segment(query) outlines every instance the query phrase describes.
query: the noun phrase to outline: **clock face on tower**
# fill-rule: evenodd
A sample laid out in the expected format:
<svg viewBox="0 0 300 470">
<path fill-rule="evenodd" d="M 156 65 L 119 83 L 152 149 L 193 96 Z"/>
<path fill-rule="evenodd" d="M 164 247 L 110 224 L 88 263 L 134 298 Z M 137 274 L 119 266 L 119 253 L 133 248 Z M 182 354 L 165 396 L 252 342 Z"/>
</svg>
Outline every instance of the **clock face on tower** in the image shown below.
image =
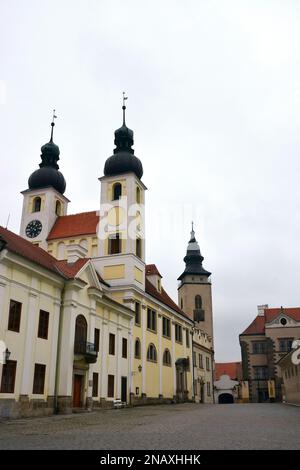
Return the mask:
<svg viewBox="0 0 300 470">
<path fill-rule="evenodd" d="M 38 236 L 41 233 L 42 229 L 42 223 L 38 220 L 34 220 L 30 222 L 29 222 L 25 230 L 26 236 L 29 238 L 34 238 Z"/>
</svg>

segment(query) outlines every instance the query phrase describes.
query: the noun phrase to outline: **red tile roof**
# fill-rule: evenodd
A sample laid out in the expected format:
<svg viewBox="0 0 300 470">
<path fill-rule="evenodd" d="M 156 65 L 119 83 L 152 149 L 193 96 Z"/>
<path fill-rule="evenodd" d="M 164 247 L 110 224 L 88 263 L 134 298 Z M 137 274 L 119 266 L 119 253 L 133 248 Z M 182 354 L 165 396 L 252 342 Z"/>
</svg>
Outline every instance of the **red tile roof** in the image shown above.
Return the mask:
<svg viewBox="0 0 300 470">
<path fill-rule="evenodd" d="M 266 323 L 271 321 L 275 318 L 281 313 L 288 316 L 293 319 L 297 321 L 300 321 L 300 308 L 284 308 L 280 307 L 282 308 L 271 308 L 265 309 L 265 315 Z"/>
<path fill-rule="evenodd" d="M 155 264 L 149 264 L 147 265 L 146 266 L 146 273 L 147 277 L 149 275 L 157 275 L 161 277 L 162 279 L 162 277 L 157 268 Z"/>
<path fill-rule="evenodd" d="M 219 380 L 222 374 L 223 375 L 229 375 L 229 377 L 233 380 L 240 380 L 242 373 L 241 375 L 242 369 L 241 370 L 242 364 L 243 363 L 239 362 L 230 362 L 228 363 L 215 363 L 215 380 Z"/>
<path fill-rule="evenodd" d="M 68 264 L 66 260 L 57 260 L 55 263 L 57 270 L 67 277 L 72 279 L 76 277 L 77 274 L 82 268 L 89 260 L 89 258 L 80 258 L 74 263 L 69 263 Z"/>
<path fill-rule="evenodd" d="M 178 306 L 169 296 L 163 288 L 161 288 L 161 292 L 159 292 L 151 282 L 146 278 L 145 283 L 145 289 L 146 293 L 147 293 L 167 306 L 183 316 L 188 319 L 191 320 Z"/>
<path fill-rule="evenodd" d="M 97 234 L 97 227 L 100 218 L 97 211 L 93 211 L 91 212 L 87 212 L 70 215 L 62 216 L 58 217 L 51 230 L 48 237 L 48 240 L 51 240 L 63 238 L 68 238 L 77 236 L 92 235 Z"/>
<path fill-rule="evenodd" d="M 257 316 L 247 328 L 243 331 L 242 335 L 255 335 L 262 334 L 262 336 L 265 332 L 265 317 L 262 315 L 257 315 Z"/>
<path fill-rule="evenodd" d="M 274 320 L 278 316 L 282 313 L 297 321 L 300 321 L 300 308 L 265 308 L 264 311 L 264 315 L 258 315 L 248 327 L 243 331 L 242 335 L 252 335 L 265 334 L 265 328 L 266 324 Z"/>
<path fill-rule="evenodd" d="M 66 260 L 59 261 L 41 248 L 34 245 L 20 236 L 0 226 L 0 236 L 6 243 L 6 249 L 24 258 L 68 279 L 73 279 L 79 271 L 89 260 L 88 258 L 80 259 L 75 264 L 68 264 Z"/>
</svg>

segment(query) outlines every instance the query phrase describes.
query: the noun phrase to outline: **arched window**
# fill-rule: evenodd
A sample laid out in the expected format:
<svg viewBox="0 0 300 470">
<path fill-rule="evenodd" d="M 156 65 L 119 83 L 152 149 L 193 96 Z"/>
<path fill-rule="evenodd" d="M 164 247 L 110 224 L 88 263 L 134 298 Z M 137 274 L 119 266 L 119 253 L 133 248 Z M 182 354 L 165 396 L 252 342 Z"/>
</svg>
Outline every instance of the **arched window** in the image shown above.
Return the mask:
<svg viewBox="0 0 300 470">
<path fill-rule="evenodd" d="M 84 353 L 86 349 L 87 331 L 87 322 L 84 316 L 82 315 L 78 315 L 76 319 L 75 331 L 74 350 L 77 353 Z"/>
<path fill-rule="evenodd" d="M 195 298 L 195 309 L 202 309 L 202 299 L 200 295 L 196 295 Z"/>
<path fill-rule="evenodd" d="M 55 211 L 56 215 L 59 216 L 61 215 L 61 202 L 57 200 L 56 202 Z"/>
<path fill-rule="evenodd" d="M 181 297 L 180 306 L 182 310 L 183 308 L 183 300 Z"/>
<path fill-rule="evenodd" d="M 135 358 L 138 358 L 138 360 L 141 356 L 141 347 L 140 340 L 137 338 L 135 342 Z"/>
<path fill-rule="evenodd" d="M 122 185 L 119 183 L 115 183 L 113 186 L 113 200 L 117 200 L 120 199 L 120 198 L 122 194 Z"/>
<path fill-rule="evenodd" d="M 141 240 L 142 239 L 138 238 L 136 240 L 136 257 L 137 255 L 140 259 L 142 256 L 142 249 Z"/>
<path fill-rule="evenodd" d="M 33 203 L 33 207 L 32 212 L 40 212 L 41 208 L 41 199 L 40 197 L 36 197 L 35 199 L 34 197 Z"/>
<path fill-rule="evenodd" d="M 137 185 L 136 190 L 136 202 L 139 204 L 141 201 L 141 192 L 139 187 Z"/>
<path fill-rule="evenodd" d="M 148 348 L 147 355 L 147 359 L 148 361 L 157 362 L 157 354 L 155 346 L 152 344 L 150 344 Z"/>
<path fill-rule="evenodd" d="M 169 350 L 167 349 L 165 349 L 163 356 L 163 365 L 170 366 L 171 366 L 171 355 Z"/>
</svg>

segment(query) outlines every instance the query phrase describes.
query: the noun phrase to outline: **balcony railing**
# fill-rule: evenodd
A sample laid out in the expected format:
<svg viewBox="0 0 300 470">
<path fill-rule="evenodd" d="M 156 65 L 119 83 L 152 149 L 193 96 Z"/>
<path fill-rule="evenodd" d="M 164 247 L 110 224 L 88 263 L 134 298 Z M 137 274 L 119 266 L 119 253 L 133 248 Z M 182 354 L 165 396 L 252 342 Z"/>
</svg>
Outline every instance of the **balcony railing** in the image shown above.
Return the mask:
<svg viewBox="0 0 300 470">
<path fill-rule="evenodd" d="M 84 341 L 76 341 L 74 345 L 74 354 L 77 355 L 83 356 L 86 362 L 89 363 L 94 363 L 97 361 L 98 353 L 94 343 L 92 343 Z"/>
</svg>

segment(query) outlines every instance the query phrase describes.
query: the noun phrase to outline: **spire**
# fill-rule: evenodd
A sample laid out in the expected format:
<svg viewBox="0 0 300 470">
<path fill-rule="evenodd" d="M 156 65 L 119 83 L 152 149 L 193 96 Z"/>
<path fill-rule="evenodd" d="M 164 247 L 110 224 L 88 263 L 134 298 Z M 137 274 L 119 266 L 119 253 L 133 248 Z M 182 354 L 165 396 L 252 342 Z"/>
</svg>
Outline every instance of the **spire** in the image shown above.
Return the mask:
<svg viewBox="0 0 300 470">
<path fill-rule="evenodd" d="M 28 181 L 29 189 L 38 189 L 50 186 L 54 187 L 56 190 L 62 194 L 64 193 L 66 187 L 66 183 L 64 178 L 62 174 L 58 171 L 59 167 L 58 163 L 60 152 L 59 148 L 53 141 L 53 134 L 55 123 L 54 121 L 57 117 L 53 109 L 53 113 L 51 125 L 51 130 L 50 141 L 41 147 L 41 162 L 39 165 L 40 169 L 31 174 Z"/>
<path fill-rule="evenodd" d="M 123 92 L 123 104 L 122 108 L 123 112 L 123 126 L 126 126 L 125 119 L 125 112 L 126 110 L 125 101 L 129 98 L 125 96 L 125 92 Z"/>
<path fill-rule="evenodd" d="M 104 168 L 104 176 L 115 176 L 123 173 L 130 172 L 135 173 L 140 180 L 143 174 L 143 169 L 141 161 L 134 155 L 134 149 L 132 149 L 134 142 L 133 135 L 133 131 L 127 127 L 125 119 L 125 113 L 126 109 L 125 102 L 128 98 L 123 91 L 123 103 L 122 107 L 123 115 L 123 123 L 121 127 L 114 132 L 115 136 L 114 143 L 116 147 L 113 151 L 113 155 L 106 160 Z"/>
<path fill-rule="evenodd" d="M 179 280 L 183 279 L 185 275 L 199 275 L 208 277 L 212 274 L 205 270 L 202 265 L 204 258 L 201 254 L 200 248 L 198 243 L 195 237 L 194 225 L 192 221 L 192 229 L 190 233 L 191 235 L 188 245 L 186 255 L 184 258 L 184 261 L 186 265 L 185 270 L 178 279 Z"/>
</svg>

